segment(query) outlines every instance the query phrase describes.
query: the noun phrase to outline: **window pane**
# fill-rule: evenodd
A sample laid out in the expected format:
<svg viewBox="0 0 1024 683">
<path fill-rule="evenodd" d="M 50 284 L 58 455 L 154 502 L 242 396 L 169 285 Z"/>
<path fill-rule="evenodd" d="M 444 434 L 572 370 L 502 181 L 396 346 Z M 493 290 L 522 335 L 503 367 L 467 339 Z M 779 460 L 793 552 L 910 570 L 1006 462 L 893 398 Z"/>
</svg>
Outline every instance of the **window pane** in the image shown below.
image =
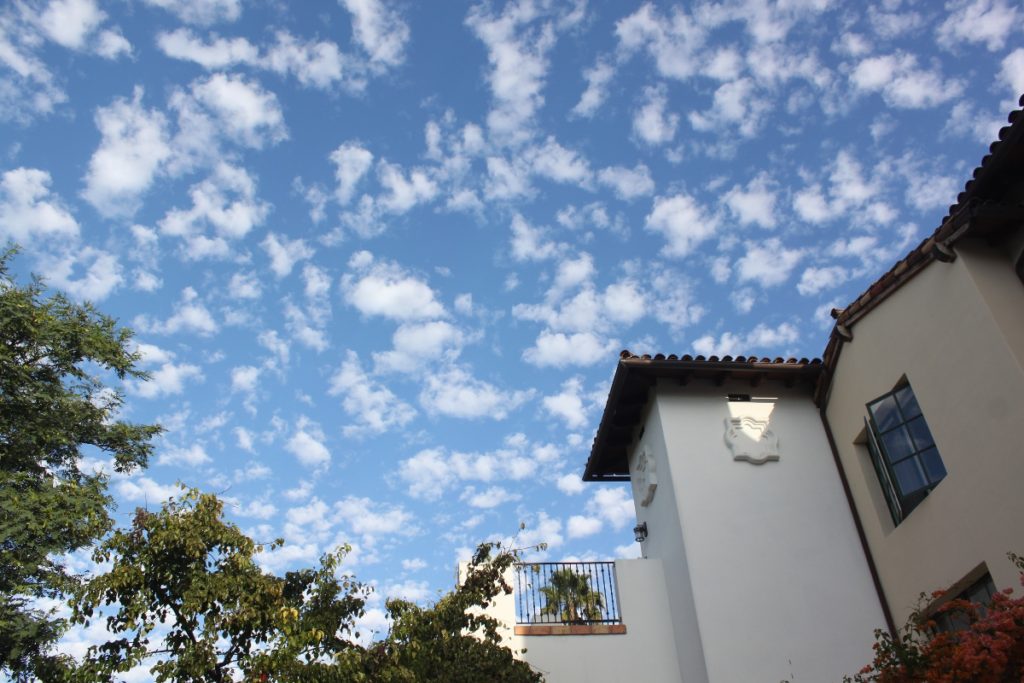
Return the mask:
<svg viewBox="0 0 1024 683">
<path fill-rule="evenodd" d="M 902 422 L 893 396 L 889 395 L 869 406 L 871 412 L 879 431 L 887 431 Z"/>
<path fill-rule="evenodd" d="M 946 471 L 936 448 L 933 447 L 920 454 L 922 460 L 930 483 L 934 484 L 943 479 L 946 475 Z"/>
<path fill-rule="evenodd" d="M 895 394 L 904 415 L 904 419 L 908 420 L 921 414 L 921 410 L 918 404 L 915 396 L 909 385 L 896 391 Z"/>
<path fill-rule="evenodd" d="M 914 444 L 917 450 L 922 451 L 934 445 L 932 436 L 923 416 L 919 416 L 906 424 L 913 439 Z"/>
<path fill-rule="evenodd" d="M 880 436 L 884 445 L 884 449 L 891 463 L 895 463 L 913 454 L 916 450 L 905 427 L 901 426 Z"/>
<path fill-rule="evenodd" d="M 893 469 L 902 495 L 907 495 L 923 488 L 927 485 L 924 472 L 919 463 L 917 458 L 910 458 L 895 465 Z"/>
</svg>

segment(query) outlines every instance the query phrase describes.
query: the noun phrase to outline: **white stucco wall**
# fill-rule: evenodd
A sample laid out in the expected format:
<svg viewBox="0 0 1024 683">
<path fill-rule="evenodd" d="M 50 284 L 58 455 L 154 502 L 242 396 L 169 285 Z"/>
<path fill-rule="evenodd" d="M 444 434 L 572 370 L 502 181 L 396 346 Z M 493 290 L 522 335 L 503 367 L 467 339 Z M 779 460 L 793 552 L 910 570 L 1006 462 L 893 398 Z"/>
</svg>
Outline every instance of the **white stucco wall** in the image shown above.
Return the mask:
<svg viewBox="0 0 1024 683">
<path fill-rule="evenodd" d="M 820 418 L 806 390 L 788 390 L 771 384 L 756 391 L 742 384 L 717 387 L 692 383 L 685 388 L 661 381 L 644 434 L 644 440 L 659 426 L 664 435 L 665 463 L 658 463 L 659 489 L 649 509 L 638 509 L 638 517 L 647 518 L 650 536 L 644 548 L 648 557 L 663 559 L 671 603 L 680 604 L 693 600 L 693 615 L 673 610 L 674 628 L 698 632 L 707 678 L 711 682 L 796 680 L 801 681 L 839 680 L 870 661 L 874 629 L 884 626 L 884 619 Z M 767 421 L 778 439 L 779 461 L 757 465 L 735 460 L 725 440 L 726 418 L 747 414 Z M 749 403 L 728 403 L 728 392 L 756 394 L 770 398 Z M 665 515 L 658 503 L 676 509 L 675 520 Z M 672 581 L 674 575 L 688 580 Z"/>
<path fill-rule="evenodd" d="M 626 626 L 626 633 L 602 635 L 515 635 L 515 594 L 497 596 L 485 613 L 503 623 L 500 633 L 503 643 L 545 676 L 547 683 L 616 683 L 637 679 L 638 672 L 642 672 L 644 680 L 672 683 L 681 682 L 680 678 L 663 565 L 659 560 L 615 560 L 616 589 L 622 623 Z M 510 585 L 515 585 L 513 569 L 506 575 Z M 466 566 L 464 562 L 459 568 L 460 579 L 465 576 Z"/>
<path fill-rule="evenodd" d="M 708 679 L 689 570 L 689 565 L 678 508 L 676 493 L 671 484 L 671 473 L 661 412 L 652 403 L 648 408 L 642 435 L 630 455 L 631 481 L 638 522 L 646 522 L 651 533 L 641 545 L 643 557 L 659 559 L 663 563 L 667 601 L 672 619 L 672 630 L 678 661 L 678 669 L 685 683 L 707 683 Z M 644 496 L 642 477 L 635 475 L 640 453 L 646 453 L 653 463 L 657 486 L 654 496 L 648 506 L 641 506 L 640 502 Z"/>
<path fill-rule="evenodd" d="M 619 635 L 539 636 L 518 636 L 514 638 L 515 648 L 527 648 L 523 658 L 544 675 L 547 683 L 611 683 L 640 680 L 673 683 L 682 681 L 679 674 L 662 562 L 655 560 L 619 560 L 615 562 L 620 609 L 627 632 Z"/>
<path fill-rule="evenodd" d="M 827 414 L 888 602 L 897 623 L 902 623 L 915 606 L 919 593 L 951 587 L 984 562 L 998 588 L 1019 587 L 1018 572 L 1005 557 L 1006 551 L 1024 552 L 1024 451 L 1020 437 L 1024 411 L 1024 286 L 1012 271 L 1012 259 L 984 244 L 957 246 L 959 257 L 952 263 L 932 263 L 853 326 L 853 340 L 843 346 L 832 385 Z M 904 374 L 913 389 L 939 449 L 948 475 L 898 527 L 894 527 L 866 448 L 858 443 L 868 402 L 892 389 Z"/>
</svg>

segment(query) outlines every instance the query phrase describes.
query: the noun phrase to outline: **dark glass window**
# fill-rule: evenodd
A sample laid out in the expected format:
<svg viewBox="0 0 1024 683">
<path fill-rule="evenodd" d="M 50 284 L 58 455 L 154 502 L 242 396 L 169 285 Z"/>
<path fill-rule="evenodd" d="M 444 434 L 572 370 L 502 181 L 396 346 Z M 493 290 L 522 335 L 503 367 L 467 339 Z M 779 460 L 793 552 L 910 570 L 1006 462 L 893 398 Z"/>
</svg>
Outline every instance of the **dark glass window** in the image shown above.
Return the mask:
<svg viewBox="0 0 1024 683">
<path fill-rule="evenodd" d="M 978 605 L 978 615 L 983 618 L 987 612 L 986 608 L 991 602 L 997 590 L 991 577 L 987 572 L 983 577 L 951 599 L 956 600 L 965 600 Z M 936 632 L 948 632 L 965 629 L 971 624 L 967 616 L 958 610 L 949 610 L 935 615 Z"/>
<path fill-rule="evenodd" d="M 946 472 L 925 419 L 909 384 L 903 384 L 891 392 L 876 399 L 868 404 L 867 432 L 869 449 L 895 524 L 899 524 L 945 476 Z"/>
</svg>

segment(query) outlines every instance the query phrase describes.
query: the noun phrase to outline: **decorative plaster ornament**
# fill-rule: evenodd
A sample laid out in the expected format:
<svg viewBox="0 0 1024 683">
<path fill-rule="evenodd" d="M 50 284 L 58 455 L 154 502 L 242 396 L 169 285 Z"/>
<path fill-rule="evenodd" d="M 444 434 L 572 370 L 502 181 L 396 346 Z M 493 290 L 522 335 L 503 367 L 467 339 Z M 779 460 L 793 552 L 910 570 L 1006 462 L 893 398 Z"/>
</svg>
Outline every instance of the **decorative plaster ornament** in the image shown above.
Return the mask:
<svg viewBox="0 0 1024 683">
<path fill-rule="evenodd" d="M 641 452 L 639 457 L 636 470 L 638 490 L 638 496 L 641 506 L 646 507 L 652 502 L 657 488 L 656 462 L 646 449 Z"/>
<path fill-rule="evenodd" d="M 747 416 L 726 418 L 725 441 L 732 452 L 734 460 L 760 465 L 766 462 L 779 460 L 778 438 L 769 427 L 768 421 L 763 421 Z"/>
</svg>

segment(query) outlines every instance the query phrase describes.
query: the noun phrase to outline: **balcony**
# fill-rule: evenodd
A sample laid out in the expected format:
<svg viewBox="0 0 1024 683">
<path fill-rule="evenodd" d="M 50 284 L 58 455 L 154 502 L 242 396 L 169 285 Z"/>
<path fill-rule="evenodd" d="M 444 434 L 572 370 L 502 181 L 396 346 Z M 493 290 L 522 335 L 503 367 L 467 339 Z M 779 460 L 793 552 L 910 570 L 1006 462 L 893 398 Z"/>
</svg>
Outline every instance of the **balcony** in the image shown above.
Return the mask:
<svg viewBox="0 0 1024 683">
<path fill-rule="evenodd" d="M 515 635 L 606 635 L 627 633 L 620 614 L 616 580 L 615 562 L 553 562 L 520 564 L 516 566 L 514 579 L 516 620 Z"/>
</svg>

